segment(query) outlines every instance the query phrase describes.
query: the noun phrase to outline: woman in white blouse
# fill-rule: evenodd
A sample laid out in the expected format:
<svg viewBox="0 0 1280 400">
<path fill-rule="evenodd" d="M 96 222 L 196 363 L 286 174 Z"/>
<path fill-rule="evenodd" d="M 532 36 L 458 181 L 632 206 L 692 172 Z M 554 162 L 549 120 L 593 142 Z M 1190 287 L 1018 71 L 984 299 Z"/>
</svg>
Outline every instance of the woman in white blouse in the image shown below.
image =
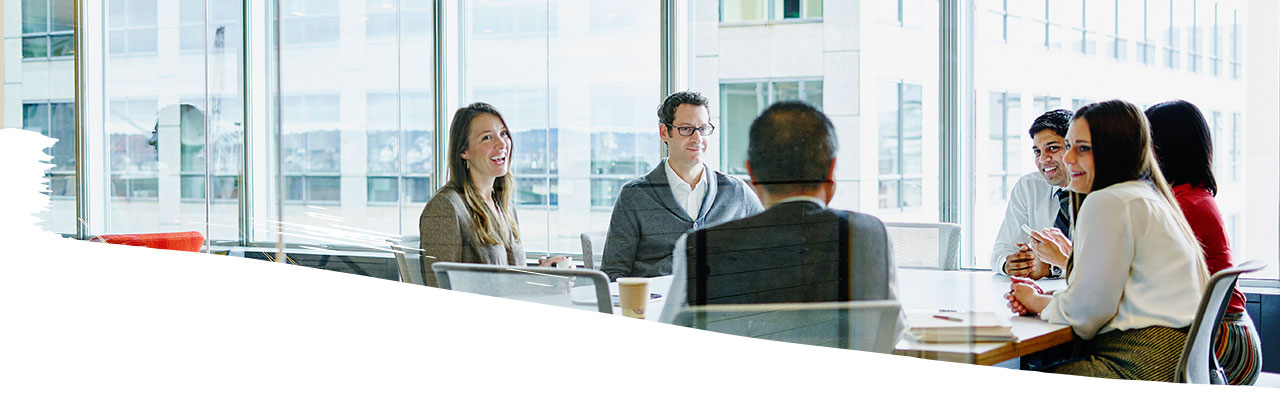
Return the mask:
<svg viewBox="0 0 1280 400">
<path fill-rule="evenodd" d="M 1177 363 L 1207 278 L 1202 252 L 1158 166 L 1152 150 L 1149 126 L 1141 109 L 1121 99 L 1087 105 L 1076 112 L 1066 138 L 1068 150 L 1063 159 L 1071 176 L 1070 190 L 1088 195 L 1076 215 L 1073 251 L 1066 270 L 1068 287 L 1055 293 L 1043 293 L 1029 281 L 1015 280 L 1007 297 L 1011 310 L 1024 314 L 1039 314 L 1043 321 L 1069 325 L 1082 340 L 1077 344 L 1074 357 L 1044 368 L 1048 372 L 1111 378 L 1173 381 Z"/>
</svg>

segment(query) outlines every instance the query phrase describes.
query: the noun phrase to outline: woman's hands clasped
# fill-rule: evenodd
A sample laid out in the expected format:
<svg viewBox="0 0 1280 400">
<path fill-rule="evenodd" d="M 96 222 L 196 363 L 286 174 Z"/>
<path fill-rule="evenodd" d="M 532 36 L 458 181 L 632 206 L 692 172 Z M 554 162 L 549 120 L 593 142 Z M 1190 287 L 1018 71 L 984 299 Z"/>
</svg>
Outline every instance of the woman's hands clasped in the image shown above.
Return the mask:
<svg viewBox="0 0 1280 400">
<path fill-rule="evenodd" d="M 1046 293 L 1030 279 L 1021 277 L 1017 277 L 1011 276 L 1011 290 L 1003 296 L 1008 301 L 1007 305 L 1010 310 L 1020 315 L 1032 315 L 1037 314 L 1043 310 L 1052 298 L 1050 293 Z"/>
</svg>

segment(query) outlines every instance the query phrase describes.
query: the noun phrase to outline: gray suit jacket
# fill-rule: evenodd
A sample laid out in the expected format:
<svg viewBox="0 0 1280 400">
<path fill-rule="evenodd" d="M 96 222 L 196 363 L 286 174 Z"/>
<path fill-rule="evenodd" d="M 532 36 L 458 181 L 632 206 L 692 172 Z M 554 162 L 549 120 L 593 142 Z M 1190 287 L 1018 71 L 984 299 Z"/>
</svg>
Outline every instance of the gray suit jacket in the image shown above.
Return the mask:
<svg viewBox="0 0 1280 400">
<path fill-rule="evenodd" d="M 614 205 L 603 255 L 601 269 L 613 280 L 619 277 L 652 277 L 671 274 L 671 253 L 676 240 L 683 234 L 692 229 L 754 215 L 764 210 L 754 192 L 740 179 L 706 168 L 707 191 L 696 220 L 690 219 L 682 206 L 677 203 L 669 185 L 665 169 L 667 160 L 663 159 L 651 172 L 624 184 Z"/>
<path fill-rule="evenodd" d="M 813 202 L 801 200 L 777 204 L 758 215 L 694 231 L 681 239 L 677 246 L 673 282 L 661 319 L 669 322 L 683 305 L 853 301 L 858 300 L 896 300 L 891 244 L 883 223 L 874 216 L 829 208 Z M 899 315 L 899 333 L 905 325 L 905 315 Z"/>
<path fill-rule="evenodd" d="M 466 207 L 459 191 L 450 183 L 441 188 L 427 203 L 420 217 L 421 247 L 423 251 L 423 265 L 427 266 L 423 274 L 424 281 L 427 286 L 437 287 L 436 277 L 431 266 L 436 262 L 456 262 L 524 266 L 526 261 L 522 244 L 518 241 L 509 247 L 500 244 L 494 245 L 483 245 L 472 229 L 472 218 Z M 512 213 L 516 213 L 514 207 L 509 207 Z"/>
</svg>

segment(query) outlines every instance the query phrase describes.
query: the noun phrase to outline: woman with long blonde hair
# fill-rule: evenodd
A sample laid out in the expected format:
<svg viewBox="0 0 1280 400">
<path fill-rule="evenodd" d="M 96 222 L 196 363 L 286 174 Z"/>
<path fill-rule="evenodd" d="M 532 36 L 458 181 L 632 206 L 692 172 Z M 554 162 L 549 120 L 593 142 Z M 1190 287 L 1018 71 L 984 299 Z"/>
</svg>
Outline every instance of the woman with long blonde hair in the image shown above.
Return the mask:
<svg viewBox="0 0 1280 400">
<path fill-rule="evenodd" d="M 515 189 L 515 181 L 510 171 L 513 142 L 505 121 L 497 109 L 487 103 L 477 102 L 456 110 L 450 128 L 449 181 L 435 193 L 424 208 L 420 218 L 421 245 L 425 256 L 424 263 L 429 266 L 423 277 L 428 286 L 436 286 L 436 279 L 430 267 L 432 263 L 440 261 L 525 266 L 525 252 L 522 246 L 515 208 L 512 199 Z M 540 259 L 539 266 L 567 266 L 568 258 L 563 256 Z"/>
</svg>

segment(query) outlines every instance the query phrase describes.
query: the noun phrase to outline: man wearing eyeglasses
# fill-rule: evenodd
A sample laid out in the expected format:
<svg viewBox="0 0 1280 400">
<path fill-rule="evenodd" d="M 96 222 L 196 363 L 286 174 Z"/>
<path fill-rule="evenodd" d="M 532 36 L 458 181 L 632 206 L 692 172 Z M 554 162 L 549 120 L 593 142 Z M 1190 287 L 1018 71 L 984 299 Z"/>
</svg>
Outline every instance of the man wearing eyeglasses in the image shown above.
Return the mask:
<svg viewBox="0 0 1280 400">
<path fill-rule="evenodd" d="M 757 195 L 741 180 L 709 168 L 702 162 L 710 136 L 716 131 L 710 120 L 708 101 L 699 92 L 683 91 L 668 96 L 658 110 L 660 138 L 668 152 L 668 157 L 664 159 L 649 173 L 626 182 L 622 187 L 615 203 L 605 244 L 601 269 L 613 280 L 622 277 L 652 277 L 671 274 L 673 245 L 681 235 L 691 230 L 760 213 L 763 209 Z"/>
</svg>

